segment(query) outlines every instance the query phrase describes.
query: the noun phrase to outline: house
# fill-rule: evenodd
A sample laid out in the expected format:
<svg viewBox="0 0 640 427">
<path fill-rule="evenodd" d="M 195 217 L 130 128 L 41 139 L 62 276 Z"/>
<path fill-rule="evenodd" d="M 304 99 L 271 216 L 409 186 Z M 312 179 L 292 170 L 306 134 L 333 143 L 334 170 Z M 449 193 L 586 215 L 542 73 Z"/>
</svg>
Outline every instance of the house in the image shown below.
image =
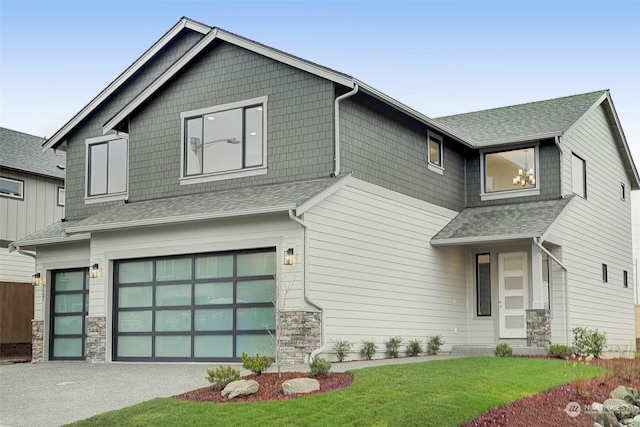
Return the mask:
<svg viewBox="0 0 640 427">
<path fill-rule="evenodd" d="M 359 345 L 363 340 L 374 340 L 380 345 L 391 336 L 423 339 L 441 333 L 447 350 L 494 346 L 502 341 L 521 348 L 543 348 L 551 343 L 571 343 L 570 329 L 578 325 L 605 330 L 610 346 L 633 346 L 634 334 L 629 190 L 639 189 L 639 180 L 608 90 L 482 112 L 432 119 L 354 78 L 220 29 L 183 18 L 43 145 L 47 148 L 67 151 L 67 191 L 65 220 L 13 242 L 11 248 L 37 251 L 37 268 L 45 282 L 34 298 L 33 360 L 72 359 L 95 361 L 237 361 L 242 353 L 277 356 L 284 362 L 302 362 L 319 354 L 332 358 L 332 341 L 343 339 Z"/>
<path fill-rule="evenodd" d="M 64 192 L 65 160 L 64 153 L 56 153 L 52 150 L 43 153 L 41 147 L 45 139 L 0 127 L 0 355 L 18 356 L 26 351 L 27 355 L 31 353 L 31 321 L 33 317 L 33 298 L 32 277 L 35 272 L 35 253 L 9 253 L 8 246 L 11 241 L 21 239 L 37 230 L 61 220 L 64 212 Z"/>
</svg>

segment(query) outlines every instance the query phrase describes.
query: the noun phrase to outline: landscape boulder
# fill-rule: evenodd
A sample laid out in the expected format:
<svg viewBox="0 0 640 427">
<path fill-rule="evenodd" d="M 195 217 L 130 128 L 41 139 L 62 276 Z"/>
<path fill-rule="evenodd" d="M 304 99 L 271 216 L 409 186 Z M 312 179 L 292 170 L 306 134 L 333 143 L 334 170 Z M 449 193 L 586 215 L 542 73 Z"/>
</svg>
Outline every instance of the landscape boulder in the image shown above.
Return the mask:
<svg viewBox="0 0 640 427">
<path fill-rule="evenodd" d="M 307 393 L 320 390 L 320 384 L 317 380 L 310 378 L 296 378 L 294 379 L 286 380 L 282 385 L 282 390 L 285 395 L 291 395 Z"/>
<path fill-rule="evenodd" d="M 254 380 L 238 380 L 230 383 L 223 389 L 221 393 L 223 397 L 227 397 L 228 399 L 232 399 L 239 396 L 244 396 L 257 393 L 259 388 L 259 384 Z"/>
</svg>

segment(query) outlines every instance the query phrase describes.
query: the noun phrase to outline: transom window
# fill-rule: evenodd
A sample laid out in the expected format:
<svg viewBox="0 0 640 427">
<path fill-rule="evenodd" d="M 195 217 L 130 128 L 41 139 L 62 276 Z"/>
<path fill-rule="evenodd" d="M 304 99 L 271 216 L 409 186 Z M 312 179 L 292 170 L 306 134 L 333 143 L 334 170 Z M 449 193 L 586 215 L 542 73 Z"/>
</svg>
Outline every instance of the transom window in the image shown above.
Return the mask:
<svg viewBox="0 0 640 427">
<path fill-rule="evenodd" d="M 183 124 L 183 136 L 182 145 L 183 155 L 182 178 L 197 178 L 202 177 L 214 179 L 231 173 L 262 169 L 266 166 L 265 120 L 266 114 L 266 97 L 230 104 L 182 113 L 181 117 Z M 235 176 L 229 176 L 221 179 L 231 178 Z"/>
<path fill-rule="evenodd" d="M 87 149 L 87 161 L 86 194 L 87 198 L 97 197 L 114 196 L 126 197 L 128 176 L 128 134 L 119 133 L 118 135 L 108 135 L 103 137 L 91 138 L 86 141 Z"/>
<path fill-rule="evenodd" d="M 18 199 L 24 199 L 24 182 L 20 180 L 16 180 L 7 178 L 0 178 L 0 196 Z"/>
<path fill-rule="evenodd" d="M 539 194 L 537 151 L 537 146 L 532 146 L 504 151 L 483 153 L 482 162 L 482 195 L 484 200 L 493 198 L 508 197 L 516 197 L 526 195 Z"/>
</svg>

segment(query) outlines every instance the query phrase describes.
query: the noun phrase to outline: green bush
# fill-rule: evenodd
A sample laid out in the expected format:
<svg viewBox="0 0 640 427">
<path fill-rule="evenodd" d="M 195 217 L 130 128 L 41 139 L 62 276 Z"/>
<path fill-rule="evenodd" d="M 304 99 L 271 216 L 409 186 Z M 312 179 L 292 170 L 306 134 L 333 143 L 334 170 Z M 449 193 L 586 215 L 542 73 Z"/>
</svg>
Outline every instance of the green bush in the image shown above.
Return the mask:
<svg viewBox="0 0 640 427">
<path fill-rule="evenodd" d="M 261 356 L 257 353 L 255 357 L 249 357 L 246 353 L 242 352 L 242 366 L 246 369 L 251 371 L 259 375 L 271 366 L 272 362 L 271 358 L 267 356 Z"/>
<path fill-rule="evenodd" d="M 211 382 L 216 390 L 222 390 L 228 384 L 241 378 L 240 372 L 230 366 L 220 366 L 213 370 L 206 369 L 208 376 L 205 378 L 210 382 Z"/>
<path fill-rule="evenodd" d="M 497 357 L 511 357 L 513 353 L 512 349 L 509 345 L 505 343 L 501 343 L 496 346 L 494 350 L 494 355 Z"/>
<path fill-rule="evenodd" d="M 421 341 L 418 339 L 413 339 L 408 341 L 407 348 L 407 354 L 410 356 L 414 357 L 420 355 L 424 350 Z"/>
<path fill-rule="evenodd" d="M 353 347 L 353 344 L 345 340 L 338 340 L 334 342 L 333 350 L 335 351 L 338 362 L 343 362 L 348 356 Z"/>
<path fill-rule="evenodd" d="M 440 334 L 430 336 L 428 341 L 427 344 L 427 349 L 428 353 L 432 355 L 436 355 L 440 350 L 441 346 L 444 344 L 444 340 Z"/>
<path fill-rule="evenodd" d="M 553 344 L 549 347 L 548 352 L 548 356 L 557 358 L 564 359 L 571 354 L 571 351 L 569 347 L 565 345 L 561 344 Z"/>
<path fill-rule="evenodd" d="M 363 346 L 360 352 L 362 357 L 363 357 L 368 360 L 371 360 L 375 354 L 377 350 L 377 344 L 372 340 L 368 340 L 370 341 L 363 341 Z"/>
<path fill-rule="evenodd" d="M 401 337 L 395 336 L 396 337 L 391 337 L 387 342 L 386 340 L 385 344 L 387 351 L 388 356 L 392 358 L 398 358 L 399 354 L 399 349 L 401 344 L 403 340 Z"/>
<path fill-rule="evenodd" d="M 331 362 L 323 358 L 319 357 L 315 357 L 310 364 L 310 371 L 313 376 L 322 375 L 329 375 L 331 367 Z"/>
<path fill-rule="evenodd" d="M 572 329 L 573 339 L 572 351 L 576 354 L 582 356 L 586 356 L 591 355 L 595 358 L 599 358 L 606 346 L 606 334 L 603 332 L 601 333 L 597 330 L 592 330 L 582 327 L 576 327 Z"/>
</svg>

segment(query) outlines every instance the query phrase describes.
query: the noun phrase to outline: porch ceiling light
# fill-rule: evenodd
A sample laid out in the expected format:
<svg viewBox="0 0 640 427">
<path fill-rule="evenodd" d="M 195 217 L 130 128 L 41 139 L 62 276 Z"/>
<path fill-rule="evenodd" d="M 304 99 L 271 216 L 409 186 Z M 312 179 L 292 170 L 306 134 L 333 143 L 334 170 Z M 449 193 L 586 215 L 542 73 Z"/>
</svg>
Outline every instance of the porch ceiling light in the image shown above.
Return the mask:
<svg viewBox="0 0 640 427">
<path fill-rule="evenodd" d="M 288 248 L 284 253 L 284 265 L 293 265 L 294 263 L 294 249 L 292 248 Z"/>
<path fill-rule="evenodd" d="M 93 278 L 98 278 L 100 275 L 99 265 L 98 263 L 94 263 L 89 269 L 90 277 Z"/>
</svg>

